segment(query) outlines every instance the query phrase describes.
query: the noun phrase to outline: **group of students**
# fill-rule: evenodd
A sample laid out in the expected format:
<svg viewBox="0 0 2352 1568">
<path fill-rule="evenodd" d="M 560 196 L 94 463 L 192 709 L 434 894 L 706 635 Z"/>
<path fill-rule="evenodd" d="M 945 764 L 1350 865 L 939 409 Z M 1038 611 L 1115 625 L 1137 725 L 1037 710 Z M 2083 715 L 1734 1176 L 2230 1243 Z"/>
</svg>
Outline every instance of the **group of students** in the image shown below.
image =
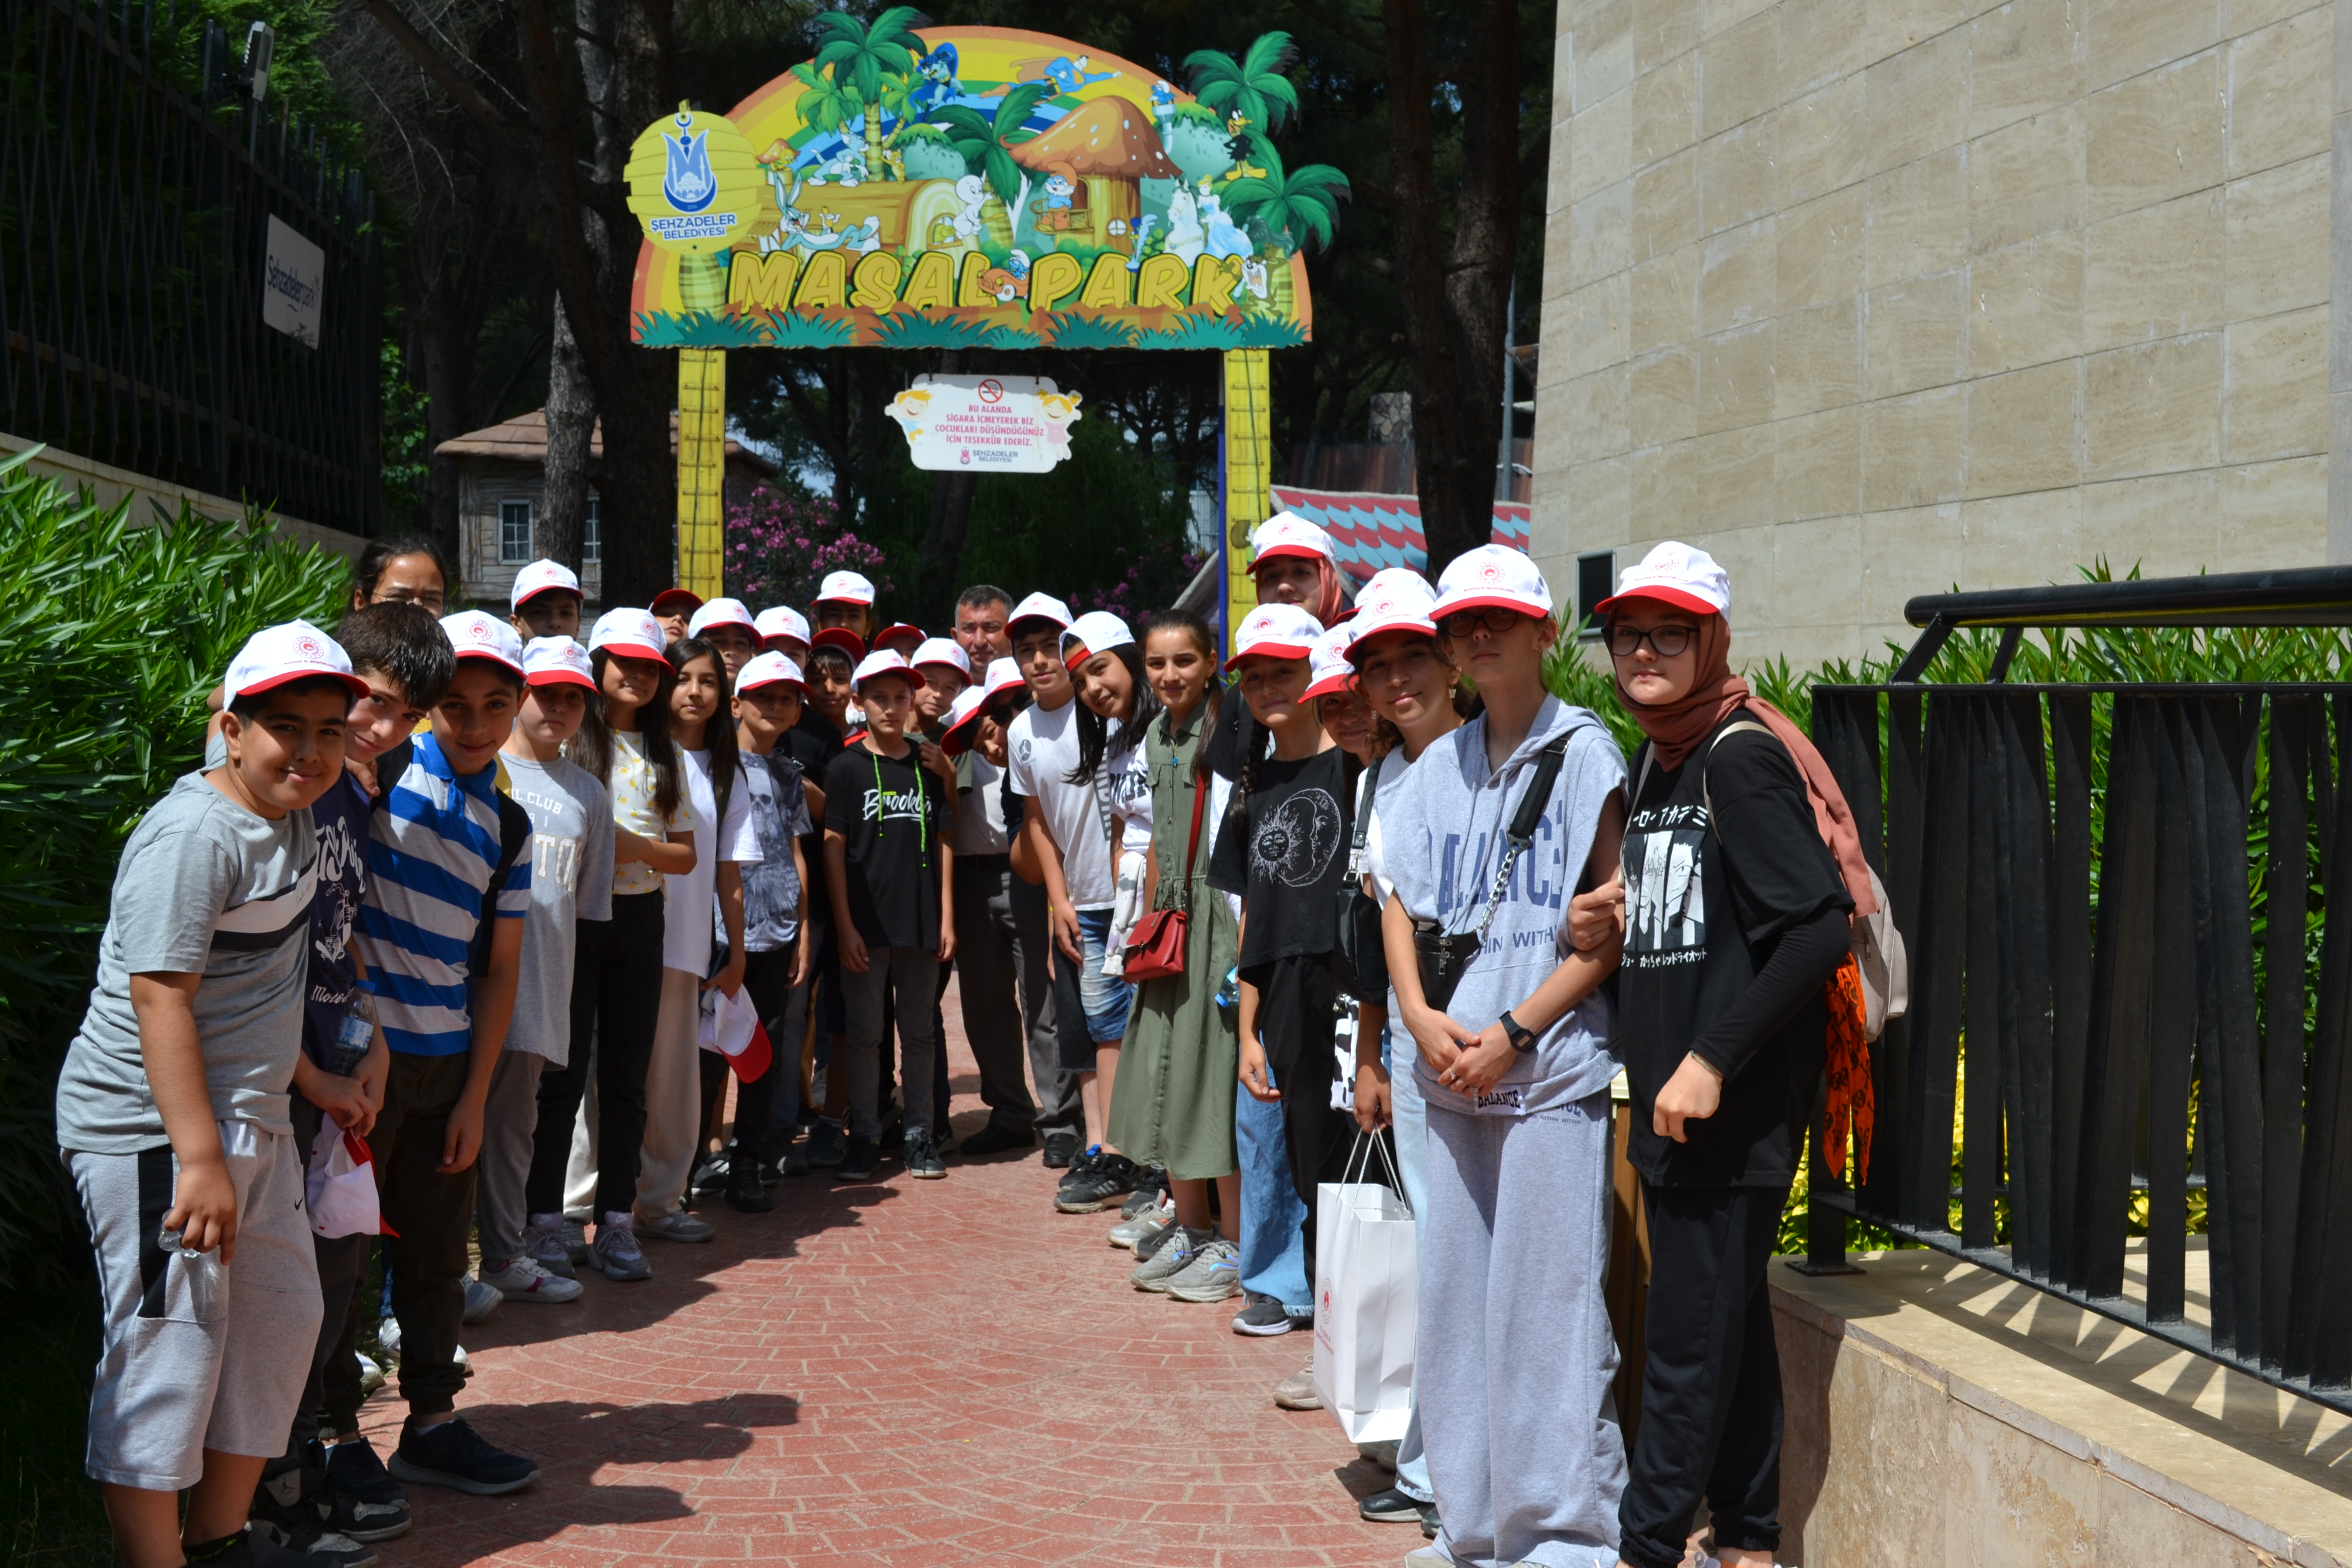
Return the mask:
<svg viewBox="0 0 2352 1568">
<path fill-rule="evenodd" d="M 951 637 L 882 624 L 865 578 L 833 573 L 804 616 L 674 590 L 583 626 L 577 579 L 551 561 L 517 574 L 508 619 L 446 609 L 451 574 L 427 540 L 373 544 L 333 636 L 299 621 L 257 633 L 226 672 L 205 759 L 143 816 L 122 853 L 90 1005 L 58 1089 L 59 1142 L 92 1231 L 106 1317 L 88 1450 L 127 1563 L 364 1563 L 411 1523 L 403 1481 L 498 1496 L 538 1479 L 458 1416 L 461 1326 L 501 1303 L 576 1300 L 586 1270 L 620 1283 L 651 1278 L 641 1240 L 708 1241 L 697 1194 L 762 1214 L 785 1177 L 946 1176 L 944 1159 L 1041 1147 L 1062 1213 L 1118 1209 L 1134 1285 L 1189 1302 L 1242 1300 L 1234 1331 L 1272 1336 L 1312 1322 L 1316 1194 L 1381 1139 L 1420 1227 L 1422 1321 L 1413 1422 L 1365 1517 L 1423 1522 L 1430 1562 L 1675 1563 L 1702 1498 L 1724 1563 L 1769 1564 L 1776 1540 L 1780 1385 L 1762 1278 L 1822 1061 L 1825 992 L 1868 881 L 1843 802 L 1810 743 L 1728 671 L 1728 583 L 1702 552 L 1661 545 L 1603 609 L 1622 698 L 1649 735 L 1634 785 L 1605 726 L 1545 691 L 1542 666 L 1561 628 L 1533 563 L 1489 545 L 1426 580 L 1391 570 L 1349 598 L 1328 537 L 1285 513 L 1254 537 L 1258 599 L 1221 671 L 1213 628 L 1179 610 L 1142 625 L 983 585 L 960 596 Z M 1629 1464 L 1611 1403 L 1609 1087 L 1628 1075 L 1654 1260 L 1643 1420 Z M 387 1464 L 357 1430 L 364 1338 L 382 1304 L 408 1415 Z M 953 1145 L 941 1010 L 952 967 L 988 1121 Z M 381 1225 L 331 1237 L 319 1198 L 371 1164 Z M 1316 1405 L 1310 1366 L 1274 1391 L 1286 1407 Z"/>
</svg>

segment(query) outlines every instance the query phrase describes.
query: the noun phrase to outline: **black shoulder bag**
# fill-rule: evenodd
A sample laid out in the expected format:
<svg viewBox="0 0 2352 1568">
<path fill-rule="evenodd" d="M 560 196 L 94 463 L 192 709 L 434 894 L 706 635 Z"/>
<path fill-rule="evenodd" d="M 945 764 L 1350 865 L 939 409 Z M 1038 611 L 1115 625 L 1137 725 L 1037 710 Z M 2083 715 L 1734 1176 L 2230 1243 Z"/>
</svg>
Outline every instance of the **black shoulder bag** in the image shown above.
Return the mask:
<svg viewBox="0 0 2352 1568">
<path fill-rule="evenodd" d="M 1390 984 L 1381 932 L 1381 905 L 1363 889 L 1363 864 L 1369 828 L 1377 795 L 1381 766 L 1377 762 L 1370 767 L 1362 799 L 1356 812 L 1345 879 L 1338 891 L 1339 951 L 1351 978 L 1345 988 L 1362 1001 L 1384 1005 Z"/>
<path fill-rule="evenodd" d="M 530 849 L 534 835 L 533 822 L 524 808 L 502 792 L 494 792 L 500 826 L 500 857 L 485 889 L 476 936 L 468 952 L 469 984 L 488 968 L 498 917 L 498 902 L 514 867 Z"/>
<path fill-rule="evenodd" d="M 1507 847 L 1477 927 L 1473 932 L 1448 933 L 1433 922 L 1416 922 L 1414 944 L 1426 1005 L 1442 1011 L 1446 1008 L 1465 970 L 1481 950 L 1519 856 L 1531 845 L 1534 829 L 1548 805 L 1571 731 L 1549 742 L 1538 754 L 1534 772 L 1506 836 Z"/>
</svg>

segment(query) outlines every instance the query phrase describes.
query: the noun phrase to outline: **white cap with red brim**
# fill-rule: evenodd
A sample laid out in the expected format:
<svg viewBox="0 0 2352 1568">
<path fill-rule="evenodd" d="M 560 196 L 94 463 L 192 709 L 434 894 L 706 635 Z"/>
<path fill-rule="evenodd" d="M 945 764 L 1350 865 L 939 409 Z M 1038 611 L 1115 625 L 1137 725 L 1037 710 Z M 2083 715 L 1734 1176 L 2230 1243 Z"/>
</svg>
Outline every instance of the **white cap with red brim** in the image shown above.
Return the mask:
<svg viewBox="0 0 2352 1568">
<path fill-rule="evenodd" d="M 925 683 L 923 675 L 909 664 L 903 656 L 895 650 L 882 649 L 869 654 L 856 666 L 853 675 L 853 689 L 861 691 L 868 680 L 886 675 L 897 675 L 919 687 Z"/>
<path fill-rule="evenodd" d="M 575 684 L 594 691 L 598 687 L 588 654 L 573 638 L 562 636 L 532 638 L 523 648 L 522 665 L 526 682 L 534 688 L 562 684 Z"/>
<path fill-rule="evenodd" d="M 759 633 L 757 620 L 746 605 L 737 599 L 721 597 L 709 600 L 695 611 L 688 624 L 688 637 L 700 637 L 708 628 L 719 626 L 738 626 L 756 637 Z"/>
<path fill-rule="evenodd" d="M 969 658 L 961 646 L 951 638 L 933 637 L 926 639 L 916 648 L 908 662 L 917 669 L 934 665 L 950 668 L 967 681 L 971 680 L 972 673 Z"/>
<path fill-rule="evenodd" d="M 340 680 L 355 698 L 370 695 L 368 684 L 354 674 L 347 653 L 331 636 L 305 621 L 298 620 L 261 629 L 247 639 L 230 664 L 223 682 L 224 704 L 306 678 L 326 677 Z"/>
<path fill-rule="evenodd" d="M 1351 628 L 1345 625 L 1336 625 L 1321 632 L 1309 650 L 1310 683 L 1302 695 L 1302 700 L 1347 691 L 1353 688 L 1354 671 L 1346 656 Z"/>
<path fill-rule="evenodd" d="M 736 679 L 734 689 L 738 696 L 768 685 L 791 684 L 805 692 L 807 683 L 800 667 L 787 656 L 775 652 L 765 652 L 748 660 Z"/>
<path fill-rule="evenodd" d="M 1669 541 L 1654 545 L 1641 563 L 1622 572 L 1617 594 L 1593 606 L 1597 613 L 1606 613 L 1622 599 L 1632 597 L 1652 598 L 1699 615 L 1721 615 L 1727 617 L 1731 601 L 1727 574 L 1707 552 L 1678 542 Z"/>
<path fill-rule="evenodd" d="M 1438 583 L 1439 596 L 1428 612 L 1431 620 L 1441 625 L 1448 616 L 1460 611 L 1498 606 L 1532 616 L 1549 616 L 1553 607 L 1549 585 L 1530 557 L 1517 550 L 1490 543 L 1475 548 L 1455 557 L 1442 572 Z"/>
<path fill-rule="evenodd" d="M 1275 514 L 1257 526 L 1250 535 L 1254 562 L 1286 556 L 1336 562 L 1336 550 L 1328 532 L 1297 513 L 1285 510 Z"/>
<path fill-rule="evenodd" d="M 1024 620 L 1040 619 L 1050 621 L 1059 629 L 1066 629 L 1074 623 L 1072 614 L 1063 602 L 1042 592 L 1035 592 L 1027 595 L 1015 606 L 1007 619 L 1008 630 Z"/>
<path fill-rule="evenodd" d="M 648 610 L 638 608 L 617 608 L 604 612 L 592 628 L 588 645 L 591 653 L 601 650 L 621 657 L 651 659 L 666 659 L 667 639 L 660 624 Z"/>
<path fill-rule="evenodd" d="M 960 756 L 970 749 L 976 738 L 979 721 L 983 718 L 991 693 L 981 686 L 971 686 L 957 697 L 950 710 L 949 722 L 940 738 L 940 748 L 950 756 Z"/>
<path fill-rule="evenodd" d="M 1127 623 L 1116 615 L 1102 610 L 1080 615 L 1063 633 L 1060 644 L 1062 657 L 1066 667 L 1073 669 L 1095 655 L 1118 647 L 1134 645 L 1135 639 Z"/>
<path fill-rule="evenodd" d="M 547 592 L 567 592 L 577 597 L 582 596 L 577 575 L 556 561 L 542 559 L 529 563 L 518 572 L 510 589 L 510 607 L 518 611 L 530 600 Z"/>
<path fill-rule="evenodd" d="M 689 616 L 701 607 L 704 602 L 700 595 L 681 586 L 674 586 L 662 590 L 654 596 L 649 609 L 656 615 L 679 614 Z"/>
<path fill-rule="evenodd" d="M 466 611 L 444 617 L 440 623 L 458 658 L 485 658 L 499 664 L 519 675 L 524 674 L 521 639 L 510 625 L 479 611 Z"/>
<path fill-rule="evenodd" d="M 811 642 L 810 624 L 798 611 L 788 606 L 775 606 L 759 612 L 754 620 L 754 629 L 766 641 L 786 640 L 796 641 L 806 647 Z"/>
<path fill-rule="evenodd" d="M 1389 632 L 1402 632 L 1433 637 L 1437 630 L 1429 612 L 1435 598 L 1426 581 L 1408 573 L 1403 578 L 1371 587 L 1358 600 L 1359 616 L 1349 625 L 1345 654 L 1353 661 L 1361 647 L 1374 637 Z"/>
<path fill-rule="evenodd" d="M 814 603 L 835 602 L 871 606 L 876 597 L 876 591 L 872 583 L 860 574 L 848 571 L 837 571 L 825 575 Z"/>
<path fill-rule="evenodd" d="M 1009 658 L 1000 658 L 992 661 L 988 667 L 982 689 L 990 700 L 1005 691 L 1024 689 L 1026 681 L 1016 661 Z"/>
<path fill-rule="evenodd" d="M 1228 669 L 1237 667 L 1243 659 L 1255 656 L 1288 659 L 1306 658 L 1323 629 L 1312 615 L 1298 605 L 1278 603 L 1261 605 L 1244 620 L 1234 637 L 1234 654 L 1225 662 Z"/>
</svg>

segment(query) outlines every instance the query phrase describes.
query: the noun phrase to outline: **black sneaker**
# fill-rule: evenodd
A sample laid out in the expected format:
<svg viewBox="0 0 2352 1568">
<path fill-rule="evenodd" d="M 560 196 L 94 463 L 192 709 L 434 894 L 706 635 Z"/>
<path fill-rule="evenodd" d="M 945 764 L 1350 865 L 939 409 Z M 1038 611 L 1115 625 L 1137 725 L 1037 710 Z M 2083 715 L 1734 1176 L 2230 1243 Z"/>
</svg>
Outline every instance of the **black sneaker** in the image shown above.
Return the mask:
<svg viewBox="0 0 2352 1568">
<path fill-rule="evenodd" d="M 842 1123 L 821 1118 L 804 1144 L 807 1163 L 814 1167 L 826 1167 L 837 1165 L 840 1162 L 845 1146 L 845 1135 Z"/>
<path fill-rule="evenodd" d="M 903 1141 L 903 1156 L 908 1174 L 912 1178 L 928 1180 L 943 1179 L 948 1173 L 940 1158 L 935 1139 L 930 1133 L 918 1131 L 905 1134 Z"/>
<path fill-rule="evenodd" d="M 877 1151 L 875 1140 L 852 1134 L 847 1139 L 835 1172 L 836 1180 L 846 1182 L 862 1182 L 873 1177 Z"/>
<path fill-rule="evenodd" d="M 220 1540 L 191 1545 L 186 1551 L 187 1563 L 205 1568 L 330 1568 L 335 1560 L 328 1556 L 280 1546 L 258 1530 L 249 1528 Z"/>
<path fill-rule="evenodd" d="M 1093 1146 L 1073 1154 L 1057 1184 L 1057 1198 L 1075 1184 L 1084 1181 L 1092 1174 L 1102 1156 L 1098 1146 Z"/>
<path fill-rule="evenodd" d="M 730 1178 L 723 1195 L 728 1205 L 740 1212 L 759 1214 L 771 1213 L 774 1208 L 774 1200 L 759 1176 L 755 1163 Z"/>
<path fill-rule="evenodd" d="M 1360 1517 L 1372 1522 L 1420 1522 L 1425 1509 L 1430 1507 L 1392 1486 L 1361 1499 L 1359 1507 Z"/>
<path fill-rule="evenodd" d="M 335 1568 L 374 1568 L 381 1557 L 374 1548 L 329 1530 L 325 1524 L 315 1519 L 280 1522 L 254 1519 L 247 1525 L 253 1540 L 268 1543 L 303 1563 L 333 1564 Z"/>
<path fill-rule="evenodd" d="M 1035 1136 L 1029 1131 L 1000 1127 L 992 1123 L 962 1141 L 959 1151 L 963 1157 L 976 1158 L 1015 1149 L 1027 1150 L 1035 1146 Z"/>
<path fill-rule="evenodd" d="M 714 1195 L 723 1193 L 728 1187 L 731 1172 L 730 1156 L 723 1152 L 704 1158 L 692 1178 L 690 1184 L 692 1192 L 700 1195 Z"/>
<path fill-rule="evenodd" d="M 1092 1213 L 1118 1205 L 1136 1189 L 1139 1173 L 1134 1162 L 1118 1153 L 1104 1153 L 1095 1156 L 1092 1168 L 1081 1176 L 1074 1168 L 1072 1180 L 1065 1181 L 1056 1194 L 1055 1207 L 1063 1213 Z"/>
<path fill-rule="evenodd" d="M 394 1478 L 410 1483 L 444 1486 L 478 1496 L 499 1496 L 523 1489 L 540 1479 L 538 1468 L 523 1457 L 500 1451 L 478 1436 L 463 1418 L 453 1417 L 423 1433 L 416 1430 L 413 1415 L 404 1426 L 400 1442 L 388 1465 Z"/>
<path fill-rule="evenodd" d="M 334 1531 L 357 1542 L 373 1542 L 398 1538 L 410 1531 L 414 1520 L 403 1489 L 388 1473 L 366 1437 L 357 1437 L 315 1449 L 324 1476 L 328 1522 Z"/>
<path fill-rule="evenodd" d="M 341 1568 L 372 1568 L 379 1557 L 373 1548 L 329 1529 L 324 1521 L 325 1478 L 313 1451 L 295 1467 L 261 1479 L 249 1510 L 248 1526 L 259 1539 L 289 1552 L 302 1552 Z"/>
<path fill-rule="evenodd" d="M 1042 1162 L 1047 1169 L 1064 1169 L 1069 1167 L 1078 1153 L 1078 1142 L 1076 1134 L 1065 1131 L 1047 1132 L 1044 1140 Z"/>
<path fill-rule="evenodd" d="M 1278 1299 L 1265 1293 L 1251 1291 L 1245 1293 L 1246 1306 L 1232 1321 L 1232 1329 L 1238 1334 L 1255 1337 L 1270 1337 L 1288 1333 L 1296 1324 L 1289 1311 Z"/>
<path fill-rule="evenodd" d="M 1156 1166 L 1143 1168 L 1135 1192 L 1127 1199 L 1121 1209 L 1122 1219 L 1131 1219 L 1150 1209 L 1159 1205 L 1169 1190 L 1169 1181 L 1164 1168 Z"/>
</svg>

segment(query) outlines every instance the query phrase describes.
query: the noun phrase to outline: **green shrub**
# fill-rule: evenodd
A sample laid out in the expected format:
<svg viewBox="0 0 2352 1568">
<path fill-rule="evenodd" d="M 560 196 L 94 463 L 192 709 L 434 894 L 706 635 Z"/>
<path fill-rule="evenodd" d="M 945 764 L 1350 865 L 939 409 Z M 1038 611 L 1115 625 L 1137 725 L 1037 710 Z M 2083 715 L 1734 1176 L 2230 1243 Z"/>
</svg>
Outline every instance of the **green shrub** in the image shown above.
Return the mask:
<svg viewBox="0 0 2352 1568">
<path fill-rule="evenodd" d="M 0 646 L 9 649 L 8 678 L 0 683 L 0 1241 L 20 1257 L 44 1258 L 62 1227 L 69 1232 L 68 1198 L 57 1174 L 51 1108 L 57 1068 L 85 1006 L 120 847 L 149 803 L 200 760 L 207 693 L 244 639 L 260 626 L 301 616 L 327 625 L 348 594 L 349 565 L 339 556 L 256 531 L 257 516 L 223 523 L 186 510 L 166 526 L 132 526 L 128 502 L 106 510 L 26 469 L 27 452 L 0 462 Z"/>
</svg>

